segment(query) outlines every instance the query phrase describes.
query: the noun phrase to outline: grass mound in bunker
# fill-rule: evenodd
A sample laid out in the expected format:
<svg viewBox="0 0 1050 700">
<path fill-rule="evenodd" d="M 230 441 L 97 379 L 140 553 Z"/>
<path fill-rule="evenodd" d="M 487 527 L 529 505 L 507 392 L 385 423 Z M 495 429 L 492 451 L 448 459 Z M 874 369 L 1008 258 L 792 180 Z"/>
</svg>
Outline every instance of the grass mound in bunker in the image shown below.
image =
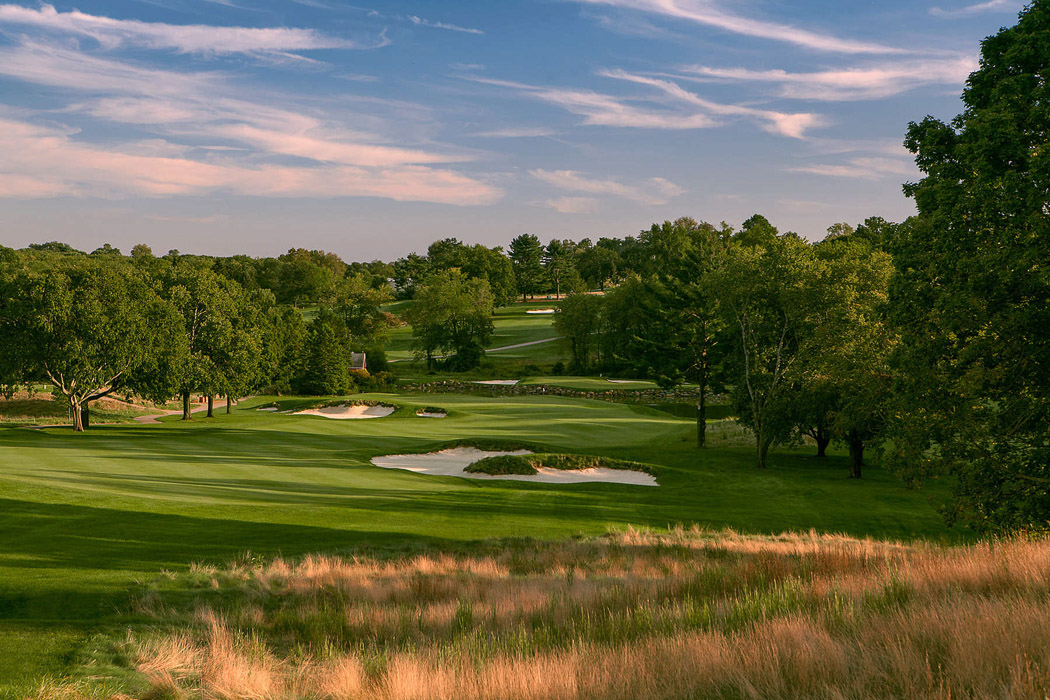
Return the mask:
<svg viewBox="0 0 1050 700">
<path fill-rule="evenodd" d="M 532 475 L 537 474 L 543 469 L 571 470 L 608 469 L 640 472 L 655 476 L 654 469 L 650 466 L 642 463 L 590 455 L 541 453 L 524 455 L 504 455 L 485 458 L 466 467 L 465 471 L 472 473 L 481 473 L 493 475 L 512 474 Z"/>
</svg>

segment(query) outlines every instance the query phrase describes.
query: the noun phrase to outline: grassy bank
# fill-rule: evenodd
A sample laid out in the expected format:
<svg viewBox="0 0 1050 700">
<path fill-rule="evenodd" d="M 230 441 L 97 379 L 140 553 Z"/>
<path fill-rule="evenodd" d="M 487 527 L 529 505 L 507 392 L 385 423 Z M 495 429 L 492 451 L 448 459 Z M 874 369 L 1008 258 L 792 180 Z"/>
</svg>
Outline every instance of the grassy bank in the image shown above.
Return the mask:
<svg viewBox="0 0 1050 700">
<path fill-rule="evenodd" d="M 1006 542 L 949 548 L 815 535 L 749 536 L 693 530 L 655 534 L 631 530 L 602 538 L 555 544 L 524 541 L 491 544 L 472 553 L 435 552 L 391 558 L 308 557 L 302 560 L 242 561 L 228 566 L 194 566 L 186 573 L 158 578 L 136 594 L 125 609 L 126 631 L 94 639 L 71 678 L 40 693 L 45 698 L 68 692 L 124 692 L 136 698 L 304 698 L 510 700 L 529 698 L 610 700 L 712 698 L 1044 697 L 1050 682 L 1050 542 Z"/>
</svg>

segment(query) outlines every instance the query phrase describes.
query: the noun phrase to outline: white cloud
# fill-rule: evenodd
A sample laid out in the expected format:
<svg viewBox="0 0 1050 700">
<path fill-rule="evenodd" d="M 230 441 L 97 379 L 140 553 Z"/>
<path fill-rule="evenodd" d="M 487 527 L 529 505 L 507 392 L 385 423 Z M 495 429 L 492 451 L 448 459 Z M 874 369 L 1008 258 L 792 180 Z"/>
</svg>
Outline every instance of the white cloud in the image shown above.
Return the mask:
<svg viewBox="0 0 1050 700">
<path fill-rule="evenodd" d="M 550 171 L 541 169 L 529 170 L 530 175 L 558 189 L 597 195 L 612 195 L 651 205 L 660 205 L 685 192 L 681 187 L 663 178 L 652 178 L 637 185 L 627 185 L 615 180 L 606 180 L 592 179 L 577 171 L 569 170 Z"/>
<path fill-rule="evenodd" d="M 825 124 L 825 119 L 820 115 L 809 113 L 794 113 L 760 109 L 739 105 L 728 105 L 707 100 L 683 89 L 674 82 L 630 73 L 620 70 L 601 71 L 602 76 L 657 88 L 658 95 L 643 97 L 618 97 L 589 90 L 545 87 L 467 75 L 464 79 L 483 84 L 515 89 L 541 101 L 559 106 L 571 113 L 584 117 L 583 125 L 673 130 L 709 128 L 723 125 L 728 118 L 739 117 L 749 118 L 757 122 L 763 130 L 795 138 L 803 138 L 807 130 Z M 652 106 L 639 106 L 645 102 Z"/>
<path fill-rule="evenodd" d="M 700 65 L 686 66 L 680 70 L 687 76 L 677 76 L 701 81 L 718 80 L 733 82 L 758 82 L 778 85 L 780 96 L 785 98 L 830 101 L 868 100 L 886 98 L 919 87 L 939 84 L 961 86 L 971 72 L 979 66 L 975 57 L 959 56 L 953 58 L 907 61 L 895 61 L 872 65 L 807 72 L 790 72 L 782 70 L 752 70 L 745 68 L 720 68 Z"/>
<path fill-rule="evenodd" d="M 968 16 L 987 12 L 1002 11 L 1011 11 L 1018 12 L 1022 8 L 1023 3 L 1016 0 L 988 0 L 988 1 L 970 5 L 954 9 L 945 9 L 938 7 L 931 8 L 930 13 L 931 15 L 943 17 L 953 17 Z"/>
<path fill-rule="evenodd" d="M 809 113 L 791 113 L 760 109 L 739 105 L 728 105 L 707 100 L 682 88 L 674 82 L 626 72 L 621 70 L 603 71 L 604 76 L 655 87 L 673 99 L 699 108 L 719 116 L 741 116 L 751 118 L 759 122 L 762 129 L 774 133 L 794 138 L 803 138 L 808 129 L 820 126 L 826 122 L 821 115 Z"/>
<path fill-rule="evenodd" d="M 227 73 L 213 72 L 186 73 L 145 67 L 59 45 L 26 41 L 0 48 L 0 75 L 57 89 L 70 97 L 65 109 L 48 112 L 49 121 L 71 115 L 125 128 L 108 131 L 105 142 L 51 122 L 43 127 L 25 110 L 16 118 L 0 112 L 4 132 L 0 140 L 0 196 L 29 197 L 65 195 L 105 197 L 194 195 L 218 192 L 265 196 L 331 197 L 377 196 L 402 201 L 423 201 L 467 205 L 491 203 L 502 196 L 502 191 L 484 181 L 437 165 L 471 160 L 466 154 L 442 152 L 440 148 L 405 145 L 403 136 L 397 140 L 346 126 L 367 122 L 365 118 L 290 94 L 244 95 Z M 391 109 L 403 122 L 405 109 Z"/>
<path fill-rule="evenodd" d="M 880 44 L 841 38 L 788 25 L 743 17 L 721 9 L 714 0 L 575 0 L 581 3 L 612 6 L 660 15 L 677 20 L 684 20 L 736 34 L 788 43 L 816 51 L 855 54 L 901 54 L 910 52 Z"/>
<path fill-rule="evenodd" d="M 417 16 L 410 15 L 408 18 L 414 25 L 426 27 L 444 29 L 457 32 L 479 35 L 484 35 L 483 31 L 479 29 L 459 26 L 454 24 L 428 20 Z"/>
<path fill-rule="evenodd" d="M 313 197 L 318 198 L 374 196 L 401 201 L 422 201 L 464 205 L 492 203 L 502 194 L 490 185 L 455 172 L 411 165 L 376 168 L 329 164 L 293 166 L 239 159 L 140 154 L 131 149 L 86 143 L 74 140 L 68 131 L 0 118 L 0 169 L 0 196 L 21 198 L 64 195 L 102 197 L 202 195 L 217 192 L 257 196 Z"/>
<path fill-rule="evenodd" d="M 904 160 L 881 157 L 856 157 L 848 159 L 845 163 L 833 164 L 819 164 L 800 166 L 789 168 L 789 172 L 805 173 L 840 178 L 869 179 L 873 180 L 888 177 L 912 176 L 919 173 L 913 164 Z"/>
<path fill-rule="evenodd" d="M 93 38 L 106 50 L 125 46 L 172 50 L 183 53 L 221 54 L 242 53 L 281 54 L 306 50 L 375 48 L 388 42 L 382 37 L 366 45 L 347 39 L 326 36 L 311 29 L 280 27 L 257 28 L 204 25 L 177 25 L 118 19 L 88 14 L 76 10 L 61 12 L 46 4 L 37 9 L 8 4 L 0 6 L 0 24 L 30 26 L 53 32 Z"/>
<path fill-rule="evenodd" d="M 545 206 L 564 214 L 588 214 L 598 212 L 598 199 L 587 197 L 574 197 L 564 196 L 555 199 L 547 200 Z"/>
</svg>

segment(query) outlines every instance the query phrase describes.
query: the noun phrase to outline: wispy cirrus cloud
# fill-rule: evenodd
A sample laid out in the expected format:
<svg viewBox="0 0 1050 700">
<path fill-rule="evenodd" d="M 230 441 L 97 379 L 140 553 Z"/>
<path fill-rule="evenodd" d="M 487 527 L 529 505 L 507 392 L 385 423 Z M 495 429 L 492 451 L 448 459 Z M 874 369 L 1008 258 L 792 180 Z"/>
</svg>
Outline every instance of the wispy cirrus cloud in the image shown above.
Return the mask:
<svg viewBox="0 0 1050 700">
<path fill-rule="evenodd" d="M 717 81 L 736 83 L 750 82 L 771 84 L 779 87 L 779 95 L 784 98 L 823 101 L 844 101 L 880 99 L 900 94 L 916 88 L 932 85 L 944 85 L 961 86 L 971 72 L 977 69 L 978 62 L 975 56 L 959 56 L 950 58 L 885 62 L 871 65 L 802 72 L 791 72 L 783 70 L 756 70 L 739 67 L 715 67 L 700 65 L 683 66 L 675 77 L 704 82 Z"/>
<path fill-rule="evenodd" d="M 877 43 L 842 38 L 789 25 L 741 16 L 722 8 L 719 3 L 709 0 L 574 0 L 583 4 L 613 6 L 658 15 L 677 20 L 684 20 L 735 34 L 787 43 L 815 51 L 854 54 L 903 54 L 909 51 Z"/>
<path fill-rule="evenodd" d="M 318 197 L 369 197 L 465 205 L 488 204 L 503 196 L 500 188 L 446 166 L 471 160 L 472 156 L 427 144 L 414 146 L 346 125 L 366 120 L 300 96 L 283 93 L 254 94 L 239 88 L 232 74 L 216 71 L 180 71 L 152 67 L 88 51 L 67 42 L 50 42 L 22 37 L 15 43 L 0 47 L 0 76 L 47 87 L 67 98 L 66 107 L 39 114 L 24 109 L 0 115 L 0 197 L 82 196 L 107 197 L 143 196 L 158 197 L 220 193 L 259 196 Z M 82 124 L 123 125 L 101 140 L 76 127 L 57 124 L 56 120 Z"/>
<path fill-rule="evenodd" d="M 914 165 L 905 160 L 885 157 L 861 157 L 848 158 L 845 162 L 831 164 L 825 163 L 795 166 L 787 169 L 791 172 L 819 175 L 840 178 L 863 179 L 875 180 L 890 177 L 912 176 L 918 173 Z"/>
<path fill-rule="evenodd" d="M 581 172 L 570 170 L 554 170 L 535 169 L 529 171 L 529 175 L 558 189 L 595 195 L 608 195 L 624 198 L 640 203 L 652 205 L 664 204 L 683 193 L 684 189 L 664 178 L 652 178 L 635 185 L 629 185 L 615 180 L 590 178 Z"/>
<path fill-rule="evenodd" d="M 314 30 L 284 27 L 245 27 L 202 25 L 181 25 L 112 18 L 77 11 L 61 12 L 46 4 L 37 9 L 7 4 L 0 6 L 0 25 L 28 26 L 53 33 L 69 34 L 93 39 L 106 50 L 127 46 L 151 49 L 165 49 L 182 53 L 223 54 L 242 53 L 279 54 L 318 49 L 352 49 L 375 48 L 389 43 L 383 35 L 366 42 L 328 36 Z"/>
<path fill-rule="evenodd" d="M 602 71 L 600 74 L 608 77 L 654 87 L 673 99 L 685 104 L 694 106 L 711 114 L 723 117 L 744 117 L 757 121 L 763 130 L 773 133 L 794 138 L 803 138 L 807 130 L 824 124 L 825 120 L 821 115 L 810 113 L 796 113 L 756 108 L 742 105 L 724 104 L 705 99 L 681 87 L 672 81 L 627 72 L 620 70 Z"/>
<path fill-rule="evenodd" d="M 69 131 L 10 119 L 0 119 L 0 159 L 4 172 L 0 172 L 0 196 L 21 198 L 63 196 L 123 197 L 132 196 L 163 197 L 223 193 L 240 195 L 321 198 L 370 196 L 403 201 L 422 201 L 455 204 L 487 204 L 499 197 L 499 191 L 485 183 L 451 171 L 409 165 L 382 169 L 344 165 L 294 166 L 225 157 L 194 157 L 188 148 L 185 155 L 145 155 L 125 147 L 78 142 Z"/>
<path fill-rule="evenodd" d="M 463 76 L 463 79 L 482 84 L 513 89 L 537 100 L 558 106 L 573 114 L 583 117 L 583 124 L 591 126 L 603 126 L 678 130 L 707 128 L 721 124 L 709 115 L 692 110 L 670 110 L 663 108 L 641 107 L 629 100 L 590 90 L 541 86 L 476 76 Z"/>
<path fill-rule="evenodd" d="M 448 30 L 463 33 L 481 35 L 485 34 L 482 30 L 474 28 L 460 26 L 455 24 L 430 20 L 416 16 L 410 15 L 407 19 L 414 25 Z"/>
<path fill-rule="evenodd" d="M 930 14 L 935 16 L 946 17 L 961 17 L 997 11 L 1011 11 L 1018 12 L 1022 7 L 1024 3 L 1017 0 L 990 0 L 953 9 L 947 9 L 939 7 L 934 7 L 930 9 Z"/>
<path fill-rule="evenodd" d="M 462 76 L 467 80 L 483 84 L 514 89 L 538 100 L 559 106 L 572 113 L 583 117 L 584 125 L 672 130 L 699 129 L 721 126 L 736 118 L 744 118 L 756 122 L 764 131 L 794 138 L 803 138 L 808 130 L 823 125 L 826 120 L 821 114 L 785 112 L 741 105 L 725 104 L 705 99 L 683 88 L 673 81 L 619 70 L 602 70 L 597 75 L 655 88 L 657 93 L 644 96 L 619 97 L 590 90 L 538 86 L 477 76 Z"/>
</svg>

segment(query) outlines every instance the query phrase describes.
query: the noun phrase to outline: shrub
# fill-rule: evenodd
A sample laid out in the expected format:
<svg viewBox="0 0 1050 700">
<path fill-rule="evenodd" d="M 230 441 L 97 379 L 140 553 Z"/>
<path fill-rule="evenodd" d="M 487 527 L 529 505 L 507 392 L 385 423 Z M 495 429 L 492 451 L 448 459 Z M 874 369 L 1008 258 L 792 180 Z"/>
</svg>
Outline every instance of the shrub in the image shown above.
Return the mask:
<svg viewBox="0 0 1050 700">
<path fill-rule="evenodd" d="M 538 473 L 530 463 L 525 455 L 501 455 L 486 458 L 467 466 L 464 471 L 472 473 L 482 473 L 492 475 L 505 475 L 509 474 L 528 475 L 534 475 Z"/>
</svg>

